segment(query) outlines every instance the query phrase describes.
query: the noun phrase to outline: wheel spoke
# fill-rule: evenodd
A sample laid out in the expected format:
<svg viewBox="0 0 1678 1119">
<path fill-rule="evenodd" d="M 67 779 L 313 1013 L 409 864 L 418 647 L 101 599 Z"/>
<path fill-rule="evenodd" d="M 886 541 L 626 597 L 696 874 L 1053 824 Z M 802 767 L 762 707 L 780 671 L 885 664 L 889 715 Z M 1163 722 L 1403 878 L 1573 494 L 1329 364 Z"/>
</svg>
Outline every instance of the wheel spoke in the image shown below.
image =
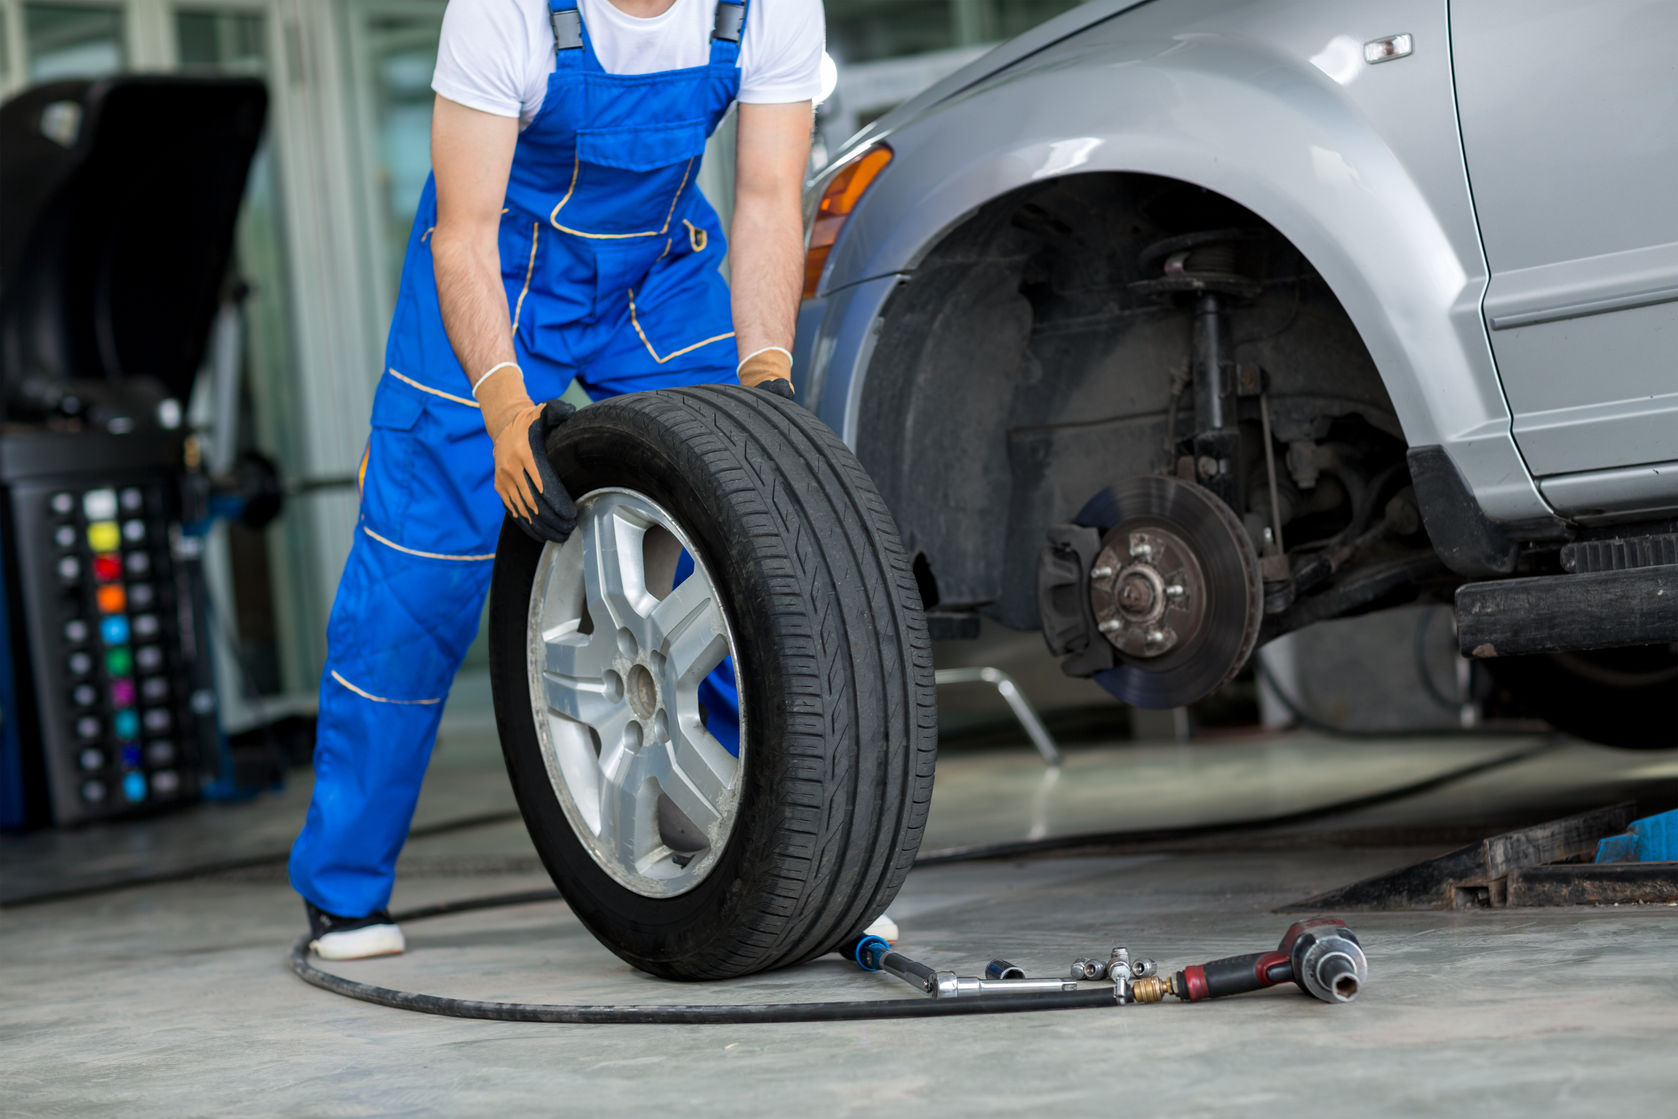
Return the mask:
<svg viewBox="0 0 1678 1119">
<path fill-rule="evenodd" d="M 727 656 L 727 641 L 721 611 L 713 592 L 696 572 L 678 586 L 657 605 L 652 614 L 654 628 L 677 682 L 684 686 L 694 686 Z"/>
<path fill-rule="evenodd" d="M 599 502 L 589 509 L 583 525 L 583 560 L 586 602 L 595 630 L 626 628 L 644 641 L 646 634 L 645 613 L 655 600 L 646 587 L 642 544 L 646 526 L 634 523 L 609 502 Z"/>
<path fill-rule="evenodd" d="M 738 773 L 738 761 L 694 719 L 691 724 L 681 721 L 673 728 L 668 748 L 668 778 L 660 780 L 665 792 L 690 819 L 708 831 L 721 814 L 720 805 L 726 803 Z M 691 806 L 706 815 L 694 815 L 686 796 L 704 800 L 704 807 Z"/>
<path fill-rule="evenodd" d="M 710 838 L 723 814 L 718 805 L 726 786 L 705 764 L 690 764 L 685 770 L 676 758 L 676 747 L 673 741 L 667 748 L 652 752 L 656 758 L 654 769 L 659 788 L 689 820 Z M 713 744 L 720 753 L 721 745 Z"/>
<path fill-rule="evenodd" d="M 572 732 L 551 736 L 552 760 L 558 767 L 568 788 L 577 811 L 581 814 L 583 826 L 592 834 L 598 835 L 601 828 L 602 794 L 603 785 L 600 763 L 592 743 L 592 736 L 580 728 L 571 728 Z"/>
<path fill-rule="evenodd" d="M 612 665 L 613 649 L 609 634 L 604 637 L 599 633 L 583 634 L 573 632 L 545 642 L 544 674 L 584 682 L 598 681 Z"/>
<path fill-rule="evenodd" d="M 600 838 L 626 866 L 641 870 L 647 857 L 661 844 L 656 821 L 657 788 L 652 760 L 657 751 L 640 752 L 619 748 L 602 752 L 603 771 Z"/>
<path fill-rule="evenodd" d="M 582 667 L 592 657 L 572 655 L 579 647 L 566 644 L 550 644 L 547 657 L 548 668 L 543 673 L 544 696 L 548 709 L 597 729 L 623 711 L 625 706 L 621 700 L 615 702 L 607 697 L 602 669 L 595 671 Z"/>
<path fill-rule="evenodd" d="M 603 773 L 609 774 L 616 762 L 617 755 L 632 751 L 634 743 L 626 739 L 632 719 L 632 713 L 626 704 L 616 704 L 599 720 L 590 724 L 598 735 L 600 748 L 599 764 Z"/>
<path fill-rule="evenodd" d="M 653 609 L 651 614 L 658 636 L 667 641 L 674 639 L 692 625 L 701 622 L 713 629 L 720 630 L 720 618 L 715 617 L 717 605 L 714 593 L 701 576 L 695 571 L 668 593 Z"/>
</svg>

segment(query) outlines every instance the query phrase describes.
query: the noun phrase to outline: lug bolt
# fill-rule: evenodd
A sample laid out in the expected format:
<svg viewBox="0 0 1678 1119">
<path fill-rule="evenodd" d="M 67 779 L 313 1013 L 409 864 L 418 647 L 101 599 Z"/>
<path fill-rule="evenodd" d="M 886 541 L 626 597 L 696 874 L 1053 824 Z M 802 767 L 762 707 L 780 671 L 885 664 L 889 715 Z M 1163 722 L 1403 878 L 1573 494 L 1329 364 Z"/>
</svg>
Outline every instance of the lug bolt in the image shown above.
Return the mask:
<svg viewBox="0 0 1678 1119">
<path fill-rule="evenodd" d="M 1165 587 L 1165 593 L 1168 598 L 1173 599 L 1181 599 L 1186 593 L 1184 586 L 1177 584 L 1172 584 Z"/>
<path fill-rule="evenodd" d="M 1164 631 L 1156 628 L 1148 630 L 1145 634 L 1144 639 L 1146 644 L 1150 646 L 1161 644 L 1167 639 Z"/>
<path fill-rule="evenodd" d="M 1119 620 L 1115 618 L 1110 618 L 1101 622 L 1098 627 L 1101 632 L 1108 633 L 1113 633 L 1123 628 L 1123 623 Z"/>
<path fill-rule="evenodd" d="M 1115 574 L 1115 569 L 1109 565 L 1101 565 L 1092 569 L 1090 573 L 1092 579 L 1104 579 L 1109 578 Z"/>
<path fill-rule="evenodd" d="M 1131 544 L 1130 549 L 1130 555 L 1134 558 L 1146 559 L 1152 557 L 1152 546 L 1144 539 L 1138 539 Z"/>
</svg>

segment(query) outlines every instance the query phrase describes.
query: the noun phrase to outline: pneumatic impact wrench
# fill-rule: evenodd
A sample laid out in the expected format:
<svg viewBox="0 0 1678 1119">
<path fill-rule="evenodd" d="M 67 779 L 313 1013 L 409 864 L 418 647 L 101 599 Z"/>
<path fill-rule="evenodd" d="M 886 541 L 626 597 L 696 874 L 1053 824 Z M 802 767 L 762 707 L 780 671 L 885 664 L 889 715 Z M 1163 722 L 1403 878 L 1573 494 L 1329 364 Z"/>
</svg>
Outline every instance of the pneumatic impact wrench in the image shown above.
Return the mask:
<svg viewBox="0 0 1678 1119">
<path fill-rule="evenodd" d="M 1220 959 L 1178 970 L 1172 977 L 1137 979 L 1132 987 L 1137 1002 L 1160 1002 L 1168 993 L 1184 1001 L 1199 1001 L 1262 989 L 1291 981 L 1316 998 L 1329 1003 L 1344 1003 L 1354 1000 L 1367 976 L 1367 961 L 1355 934 L 1338 918 L 1320 917 L 1294 923 L 1287 931 L 1276 950 Z"/>
</svg>

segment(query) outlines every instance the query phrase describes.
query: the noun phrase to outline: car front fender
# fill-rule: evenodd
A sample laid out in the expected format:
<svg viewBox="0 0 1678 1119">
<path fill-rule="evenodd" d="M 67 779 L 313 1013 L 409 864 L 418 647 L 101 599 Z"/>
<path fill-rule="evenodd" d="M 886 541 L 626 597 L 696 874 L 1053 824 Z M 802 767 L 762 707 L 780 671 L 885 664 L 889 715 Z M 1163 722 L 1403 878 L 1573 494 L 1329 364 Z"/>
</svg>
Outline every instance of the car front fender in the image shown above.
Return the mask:
<svg viewBox="0 0 1678 1119">
<path fill-rule="evenodd" d="M 1457 130 L 1444 8 L 1433 3 L 1273 5 L 1184 0 L 1147 4 L 1046 49 L 883 135 L 897 154 L 852 216 L 835 248 L 820 302 L 854 305 L 833 295 L 860 282 L 910 274 L 945 235 L 984 203 L 1056 177 L 1112 172 L 1164 176 L 1215 191 L 1259 214 L 1302 252 L 1339 298 L 1378 367 L 1410 445 L 1443 447 L 1488 515 L 1503 522 L 1552 519 L 1519 455 L 1480 311 L 1486 277 Z M 834 348 L 820 356 L 821 413 L 855 424 L 868 367 L 862 351 Z M 1402 31 L 1413 35 L 1414 55 L 1376 66 L 1363 61 L 1364 41 Z"/>
</svg>

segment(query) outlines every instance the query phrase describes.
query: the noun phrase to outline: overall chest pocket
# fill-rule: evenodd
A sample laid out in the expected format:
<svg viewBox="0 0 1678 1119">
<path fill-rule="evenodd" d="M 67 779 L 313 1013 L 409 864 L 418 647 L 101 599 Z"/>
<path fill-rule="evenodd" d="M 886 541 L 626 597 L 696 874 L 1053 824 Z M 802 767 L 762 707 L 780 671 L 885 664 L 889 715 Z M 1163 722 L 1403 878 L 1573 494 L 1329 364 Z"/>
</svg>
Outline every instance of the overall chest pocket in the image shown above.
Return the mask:
<svg viewBox="0 0 1678 1119">
<path fill-rule="evenodd" d="M 665 124 L 578 130 L 571 182 L 550 215 L 550 223 L 561 232 L 587 238 L 616 240 L 667 236 L 682 197 L 693 185 L 708 136 L 707 121 L 696 119 Z"/>
</svg>

